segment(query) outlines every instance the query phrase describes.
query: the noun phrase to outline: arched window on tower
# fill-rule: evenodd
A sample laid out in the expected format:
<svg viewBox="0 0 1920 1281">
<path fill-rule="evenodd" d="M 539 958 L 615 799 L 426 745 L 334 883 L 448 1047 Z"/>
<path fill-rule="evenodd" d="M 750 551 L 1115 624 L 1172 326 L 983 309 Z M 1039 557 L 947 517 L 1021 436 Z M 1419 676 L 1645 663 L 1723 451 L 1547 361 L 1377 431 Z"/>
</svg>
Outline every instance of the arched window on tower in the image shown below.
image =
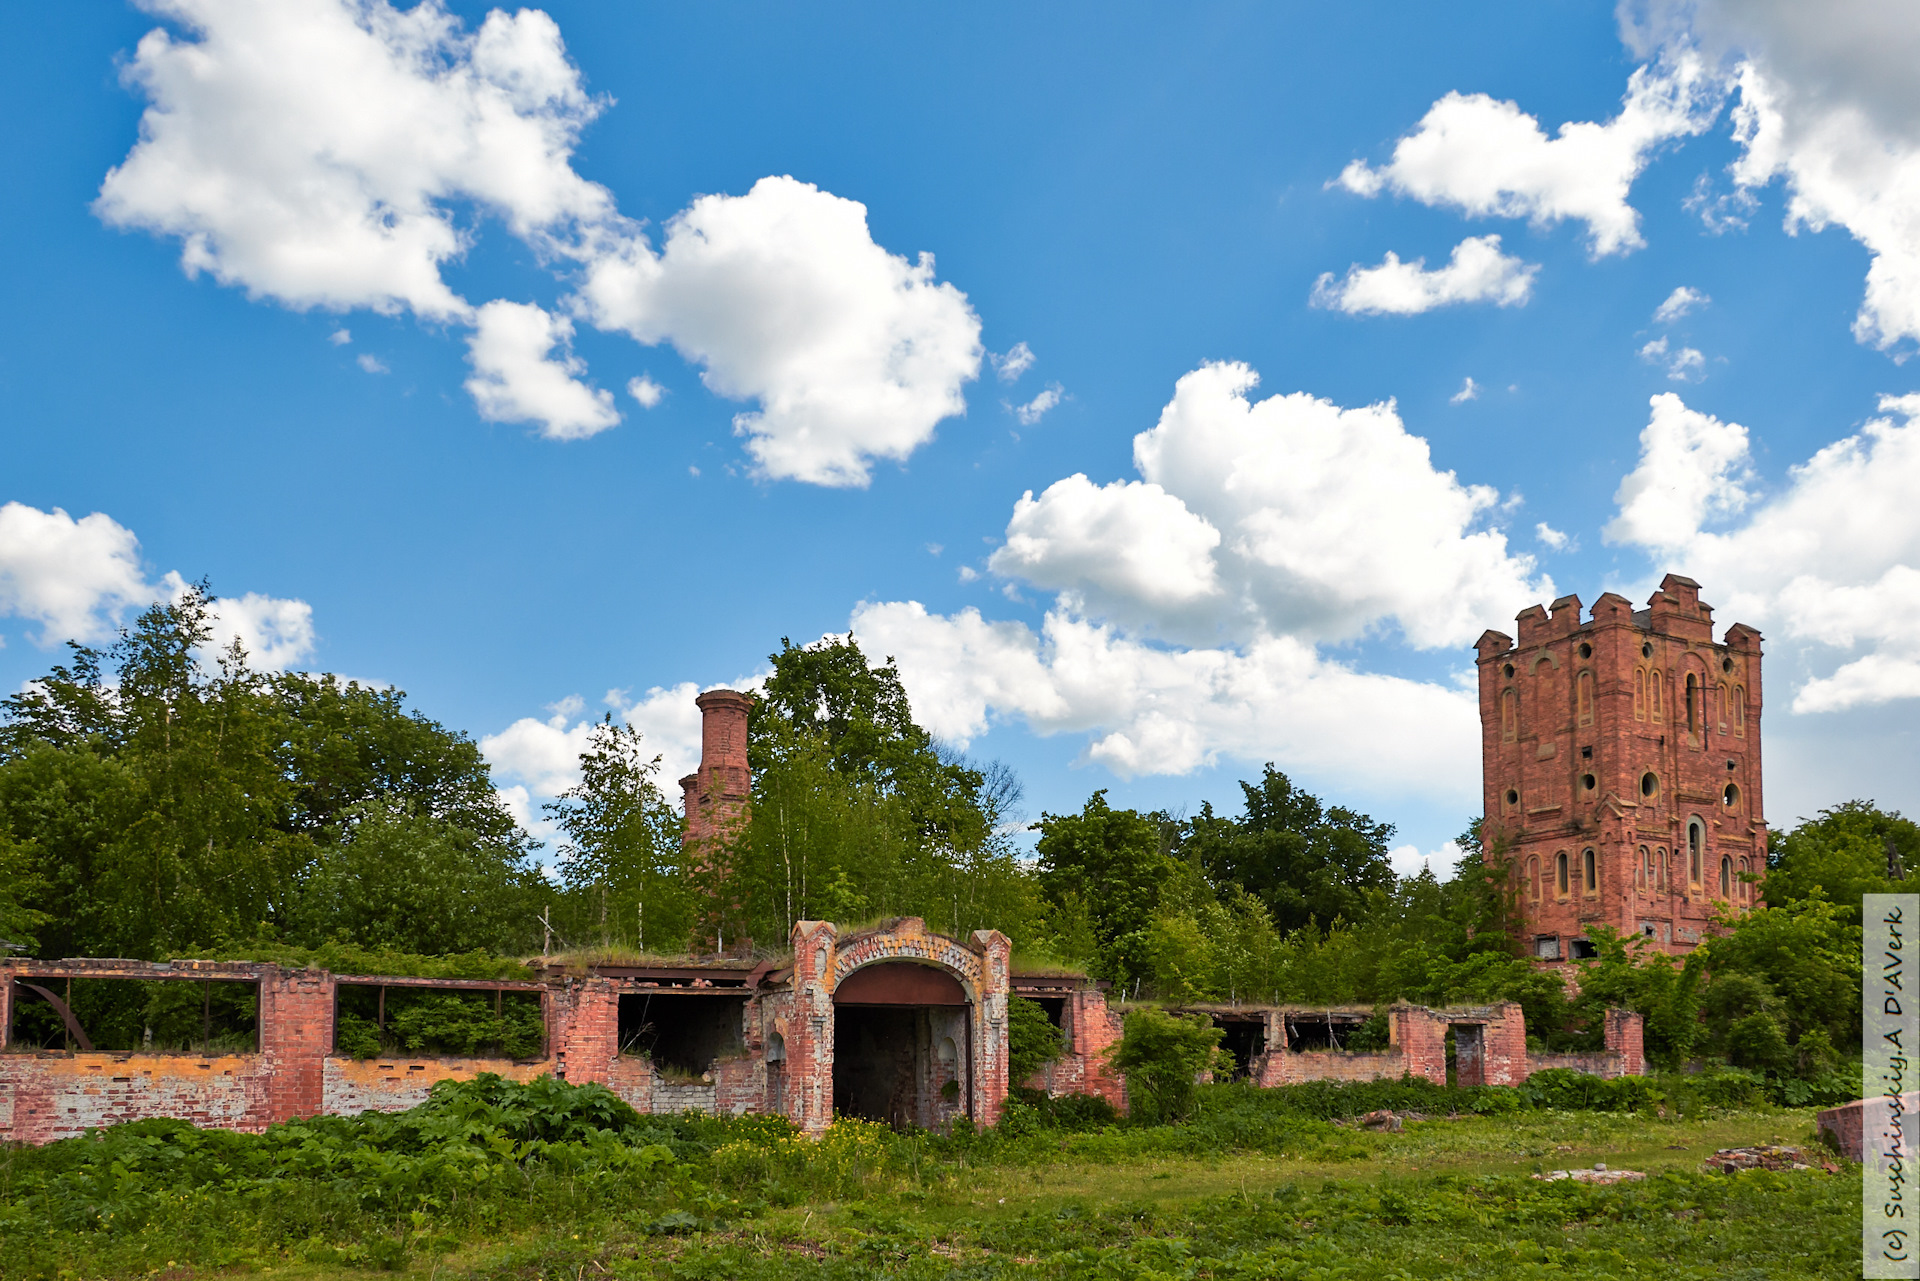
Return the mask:
<svg viewBox="0 0 1920 1281">
<path fill-rule="evenodd" d="M 1746 692 L 1743 685 L 1735 684 L 1733 692 L 1733 698 L 1734 704 L 1732 714 L 1734 735 L 1744 737 L 1745 732 L 1745 710 Z"/>
<path fill-rule="evenodd" d="M 1704 861 L 1704 827 L 1697 818 L 1689 822 L 1687 837 L 1688 841 L 1688 878 L 1691 885 L 1698 886 L 1702 884 Z"/>
<path fill-rule="evenodd" d="M 1686 678 L 1685 686 L 1687 731 L 1690 741 L 1697 738 L 1699 731 L 1699 721 L 1704 718 L 1698 716 L 1697 707 L 1699 696 L 1699 686 L 1694 675 L 1690 672 Z"/>
<path fill-rule="evenodd" d="M 1658 668 L 1649 671 L 1648 681 L 1649 715 L 1653 722 L 1663 722 L 1663 674 Z"/>
<path fill-rule="evenodd" d="M 1583 889 L 1586 894 L 1593 895 L 1598 893 L 1596 853 L 1593 849 L 1586 849 L 1582 855 Z"/>
<path fill-rule="evenodd" d="M 1577 722 L 1582 725 L 1592 724 L 1594 714 L 1593 705 L 1594 685 L 1592 671 L 1582 670 L 1577 677 Z"/>
<path fill-rule="evenodd" d="M 1719 892 L 1722 898 L 1732 898 L 1732 862 L 1730 857 L 1723 856 L 1720 861 L 1719 881 L 1720 879 Z"/>
<path fill-rule="evenodd" d="M 1514 741 L 1517 736 L 1517 694 L 1513 689 L 1506 689 L 1501 696 L 1501 713 L 1502 735 L 1504 741 Z"/>
<path fill-rule="evenodd" d="M 1655 871 L 1653 854 L 1648 846 L 1639 846 L 1639 856 L 1641 883 L 1642 888 L 1648 891 L 1652 891 L 1655 883 Z"/>
<path fill-rule="evenodd" d="M 1569 857 L 1566 851 L 1561 851 L 1556 856 L 1556 893 L 1558 897 L 1566 897 L 1570 892 L 1569 875 Z"/>
<path fill-rule="evenodd" d="M 1716 692 L 1717 702 L 1715 720 L 1719 735 L 1726 735 L 1729 730 L 1729 716 L 1730 690 L 1726 683 L 1722 682 L 1717 685 Z"/>
<path fill-rule="evenodd" d="M 1737 870 L 1737 896 L 1744 901 L 1751 897 L 1751 887 L 1746 879 L 1749 869 L 1749 861 L 1744 857 L 1739 860 Z"/>
<path fill-rule="evenodd" d="M 1526 882 L 1529 898 L 1533 902 L 1538 903 L 1541 898 L 1541 889 L 1539 875 L 1539 865 L 1537 857 L 1529 857 L 1526 868 Z"/>
<path fill-rule="evenodd" d="M 1633 713 L 1636 720 L 1643 721 L 1647 718 L 1647 672 L 1645 668 L 1636 667 L 1634 674 L 1633 701 Z"/>
</svg>

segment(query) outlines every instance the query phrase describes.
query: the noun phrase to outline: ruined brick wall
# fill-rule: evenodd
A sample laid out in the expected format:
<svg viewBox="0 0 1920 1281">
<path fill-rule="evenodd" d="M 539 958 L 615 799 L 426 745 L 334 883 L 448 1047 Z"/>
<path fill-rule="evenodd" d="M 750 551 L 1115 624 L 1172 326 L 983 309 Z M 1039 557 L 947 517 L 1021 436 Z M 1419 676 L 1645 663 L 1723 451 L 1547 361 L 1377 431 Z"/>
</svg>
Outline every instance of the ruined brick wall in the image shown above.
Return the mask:
<svg viewBox="0 0 1920 1281">
<path fill-rule="evenodd" d="M 155 1117 L 170 1117 L 205 1127 L 257 1131 L 269 1124 L 268 1080 L 257 1054 L 204 1058 L 164 1054 L 46 1053 L 0 1055 L 0 1142 L 42 1144 L 78 1135 L 90 1128 Z"/>
<path fill-rule="evenodd" d="M 1127 1105 L 1124 1078 L 1112 1067 L 1109 1056 L 1124 1034 L 1122 1015 L 1110 1009 L 1102 992 L 1090 988 L 1072 993 L 1066 1000 L 1061 1023 L 1067 1039 L 1067 1052 L 1022 1084 L 1042 1090 L 1051 1095 L 1087 1094 L 1101 1097 L 1118 1110 L 1125 1111 Z"/>
<path fill-rule="evenodd" d="M 795 957 L 791 977 L 792 1001 L 781 1025 L 788 1065 L 787 1079 L 788 1115 L 803 1132 L 820 1133 L 832 1120 L 834 1043 L 832 989 L 835 983 L 837 930 L 831 922 L 803 921 L 795 923 L 791 937 Z"/>
<path fill-rule="evenodd" d="M 1443 1018 L 1422 1007 L 1399 1005 L 1389 1009 L 1388 1016 L 1391 1046 L 1404 1057 L 1405 1074 L 1444 1084 L 1447 1079 L 1445 1041 L 1447 1025 Z"/>
<path fill-rule="evenodd" d="M 1484 833 L 1488 860 L 1503 860 L 1521 895 L 1528 944 L 1547 939 L 1563 960 L 1596 924 L 1649 938 L 1669 953 L 1686 953 L 1702 938 L 1718 905 L 1744 910 L 1757 894 L 1739 875 L 1764 873 L 1766 846 L 1761 763 L 1761 636 L 1749 626 L 1734 625 L 1715 643 L 1711 613 L 1693 580 L 1669 574 L 1642 612 L 1613 592 L 1600 596 L 1585 622 L 1576 595 L 1519 614 L 1517 640 L 1489 630 L 1476 645 L 1483 741 Z"/>
<path fill-rule="evenodd" d="M 1646 1064 L 1644 1049 L 1644 1017 L 1638 1013 L 1622 1009 L 1608 1009 L 1605 1014 L 1604 1041 L 1607 1050 L 1619 1057 L 1619 1075 L 1644 1075 Z"/>
<path fill-rule="evenodd" d="M 383 1057 L 361 1060 L 331 1055 L 322 1061 L 321 1113 L 354 1116 L 366 1111 L 400 1112 L 426 1102 L 434 1084 L 443 1080 L 465 1081 L 487 1072 L 515 1081 L 529 1081 L 553 1072 L 552 1060 L 515 1061 L 510 1059 Z"/>
</svg>

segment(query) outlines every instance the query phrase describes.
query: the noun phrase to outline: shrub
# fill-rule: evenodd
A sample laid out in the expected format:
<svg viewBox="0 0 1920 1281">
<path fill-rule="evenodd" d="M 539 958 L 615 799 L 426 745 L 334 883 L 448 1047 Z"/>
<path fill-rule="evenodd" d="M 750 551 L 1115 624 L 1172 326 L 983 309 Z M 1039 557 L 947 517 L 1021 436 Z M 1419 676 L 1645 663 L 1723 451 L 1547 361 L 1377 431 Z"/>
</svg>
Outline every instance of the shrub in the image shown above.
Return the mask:
<svg viewBox="0 0 1920 1281">
<path fill-rule="evenodd" d="M 1008 1001 L 1008 1031 L 1009 1085 L 1017 1087 L 1065 1053 L 1066 1043 L 1063 1030 L 1052 1023 L 1039 1002 L 1015 996 Z"/>
<path fill-rule="evenodd" d="M 1131 1113 L 1137 1121 L 1181 1122 L 1193 1113 L 1198 1080 L 1203 1072 L 1229 1072 L 1233 1065 L 1231 1056 L 1219 1046 L 1223 1032 L 1203 1015 L 1185 1016 L 1146 1008 L 1126 1015 L 1122 1041 L 1112 1055 L 1112 1064 L 1127 1077 Z"/>
</svg>

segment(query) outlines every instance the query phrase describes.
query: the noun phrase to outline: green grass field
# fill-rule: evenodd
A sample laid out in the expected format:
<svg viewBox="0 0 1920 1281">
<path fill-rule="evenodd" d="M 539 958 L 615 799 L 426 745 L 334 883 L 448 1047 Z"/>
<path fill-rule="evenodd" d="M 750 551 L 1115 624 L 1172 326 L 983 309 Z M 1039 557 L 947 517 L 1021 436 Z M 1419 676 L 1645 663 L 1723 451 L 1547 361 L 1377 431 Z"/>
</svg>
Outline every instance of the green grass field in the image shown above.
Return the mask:
<svg viewBox="0 0 1920 1281">
<path fill-rule="evenodd" d="M 1537 1109 L 1409 1123 L 1402 1134 L 1376 1133 L 1286 1113 L 1286 1100 L 1224 1090 L 1190 1126 L 1053 1128 L 945 1139 L 844 1122 L 819 1143 L 795 1137 L 777 1122 L 638 1118 L 607 1111 L 580 1121 L 571 1102 L 468 1104 L 377 1120 L 299 1123 L 278 1136 L 207 1136 L 156 1122 L 8 1158 L 0 1171 L 0 1276 L 13 1277 L 200 1276 L 514 1278 L 1225 1277 L 1242 1278 L 1801 1278 L 1858 1276 L 1858 1167 L 1706 1175 L 1700 1163 L 1716 1148 L 1776 1141 L 1812 1147 L 1811 1111 L 1715 1107 L 1687 1117 Z M 1597 1164 L 1648 1172 L 1645 1182 L 1602 1187 L 1531 1179 L 1533 1172 Z M 1244 1130 L 1250 1108 L 1271 1122 L 1253 1141 L 1218 1145 L 1224 1116 Z"/>
</svg>

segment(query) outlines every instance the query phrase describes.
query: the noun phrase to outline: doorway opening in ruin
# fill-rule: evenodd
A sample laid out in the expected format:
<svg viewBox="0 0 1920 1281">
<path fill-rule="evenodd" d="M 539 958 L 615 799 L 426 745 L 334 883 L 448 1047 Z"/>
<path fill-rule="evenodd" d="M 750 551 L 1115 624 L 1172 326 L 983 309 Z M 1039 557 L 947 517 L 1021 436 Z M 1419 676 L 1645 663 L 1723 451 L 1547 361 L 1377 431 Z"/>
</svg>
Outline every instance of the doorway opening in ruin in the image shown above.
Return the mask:
<svg viewBox="0 0 1920 1281">
<path fill-rule="evenodd" d="M 47 1050 L 202 1055 L 255 1053 L 258 1048 L 259 983 L 228 979 L 189 978 L 154 980 L 108 977 L 38 976 L 13 980 L 13 1027 L 4 1031 L 6 1045 Z"/>
<path fill-rule="evenodd" d="M 1450 1086 L 1479 1086 L 1485 1084 L 1485 1028 L 1483 1024 L 1449 1024 L 1445 1040 L 1447 1068 L 1447 1081 Z"/>
<path fill-rule="evenodd" d="M 967 1110 L 972 1052 L 968 1000 L 959 982 L 943 970 L 911 962 L 891 961 L 865 966 L 839 984 L 834 996 L 835 1012 L 833 1092 L 835 1113 L 883 1122 L 898 1128 L 934 1128 Z"/>
<path fill-rule="evenodd" d="M 621 1053 L 648 1058 L 663 1080 L 689 1082 L 699 1079 L 719 1060 L 745 1053 L 744 1024 L 747 994 L 668 991 L 621 994 L 618 1006 L 618 1037 Z"/>
<path fill-rule="evenodd" d="M 1246 1079 L 1251 1074 L 1253 1061 L 1266 1051 L 1266 1019 L 1263 1013 L 1230 1014 L 1215 1013 L 1210 1016 L 1214 1026 L 1222 1031 L 1221 1046 L 1233 1056 L 1232 1080 Z"/>
</svg>

